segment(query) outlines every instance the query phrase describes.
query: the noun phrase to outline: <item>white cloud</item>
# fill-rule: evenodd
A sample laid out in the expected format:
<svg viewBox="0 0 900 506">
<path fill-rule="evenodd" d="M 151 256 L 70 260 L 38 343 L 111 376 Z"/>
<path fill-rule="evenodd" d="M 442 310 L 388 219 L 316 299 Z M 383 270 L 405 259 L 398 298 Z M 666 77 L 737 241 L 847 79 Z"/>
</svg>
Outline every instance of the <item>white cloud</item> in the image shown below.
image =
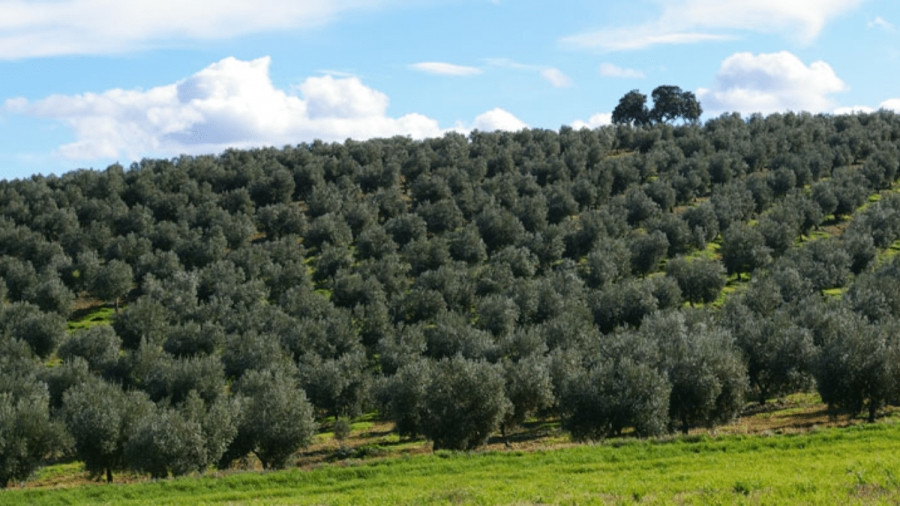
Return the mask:
<svg viewBox="0 0 900 506">
<path fill-rule="evenodd" d="M 472 128 L 482 131 L 488 132 L 500 130 L 507 131 L 518 131 L 529 127 L 524 122 L 506 110 L 499 108 L 495 108 L 476 117 L 474 122 Z"/>
<path fill-rule="evenodd" d="M 411 68 L 428 74 L 452 76 L 467 76 L 476 75 L 482 73 L 481 69 L 475 67 L 458 65 L 444 62 L 421 62 L 410 65 Z"/>
<path fill-rule="evenodd" d="M 869 106 L 858 106 L 839 107 L 832 112 L 837 115 L 846 115 L 871 113 L 875 111 L 875 109 Z"/>
<path fill-rule="evenodd" d="M 332 141 L 399 135 L 407 135 L 417 138 L 440 135 L 442 131 L 435 120 L 419 114 L 409 114 L 396 118 L 387 115 L 388 99 L 385 94 L 367 87 L 357 77 L 337 78 L 332 76 L 310 77 L 298 86 L 299 95 L 290 94 L 273 86 L 269 76 L 269 57 L 248 61 L 226 58 L 179 82 L 146 90 L 114 90 L 70 96 L 56 95 L 32 102 L 19 98 L 6 100 L 5 111 L 59 120 L 72 128 L 77 140 L 58 149 L 63 156 L 82 159 L 125 156 L 137 158 L 155 153 L 175 154 L 219 151 L 225 148 L 288 144 L 317 139 Z"/>
<path fill-rule="evenodd" d="M 543 69 L 540 72 L 541 76 L 552 85 L 557 88 L 563 88 L 571 86 L 572 82 L 568 76 L 558 69 L 552 67 Z"/>
<path fill-rule="evenodd" d="M 874 20 L 870 21 L 867 25 L 868 28 L 879 28 L 892 33 L 895 29 L 894 25 L 886 20 L 880 16 L 877 16 Z"/>
<path fill-rule="evenodd" d="M 4 104 L 4 108 L 9 112 L 14 113 L 22 113 L 27 112 L 28 104 L 28 100 L 22 97 L 18 97 L 12 98 L 6 100 Z"/>
<path fill-rule="evenodd" d="M 175 41 L 225 38 L 265 31 L 303 28 L 320 25 L 347 11 L 377 7 L 387 0 L 230 0 L 211 3 L 203 0 L 132 0 L 122 1 L 68 0 L 44 1 L 0 0 L 0 59 L 8 59 L 75 54 L 100 54 L 119 53 Z"/>
<path fill-rule="evenodd" d="M 749 31 L 780 34 L 804 44 L 813 41 L 827 22 L 833 18 L 861 4 L 865 0 L 677 0 L 663 3 L 662 11 L 658 19 L 641 25 L 612 29 L 604 29 L 570 36 L 561 40 L 564 45 L 576 48 L 597 49 L 608 51 L 633 50 L 661 44 L 684 44 L 735 38 L 734 32 Z"/>
<path fill-rule="evenodd" d="M 536 72 L 546 81 L 556 88 L 563 88 L 572 86 L 572 80 L 559 69 L 547 66 L 525 64 L 502 58 L 487 59 L 488 66 L 509 69 L 531 72 Z M 435 75 L 458 76 L 469 76 L 483 73 L 482 69 L 475 67 L 465 66 L 442 62 L 419 62 L 409 66 L 415 70 Z"/>
<path fill-rule="evenodd" d="M 539 73 L 541 77 L 557 88 L 564 88 L 572 85 L 572 81 L 567 75 L 557 68 L 546 66 L 520 63 L 506 58 L 495 58 L 486 60 L 488 64 L 495 67 Z"/>
<path fill-rule="evenodd" d="M 860 5 L 864 0 L 756 0 L 752 1 L 740 0 L 684 0 L 686 1 L 668 3 L 663 18 L 679 24 L 711 29 L 729 29 L 757 31 L 767 33 L 779 33 L 792 37 L 798 37 L 801 42 L 809 42 L 815 39 L 826 23 L 831 19 Z"/>
<path fill-rule="evenodd" d="M 385 116 L 389 101 L 385 94 L 367 87 L 356 77 L 342 78 L 337 79 L 331 76 L 310 77 L 300 85 L 299 89 L 306 100 L 308 114 L 310 119 L 325 118 L 363 118 Z"/>
<path fill-rule="evenodd" d="M 881 102 L 878 107 L 864 106 L 856 105 L 858 106 L 840 107 L 834 110 L 834 114 L 847 114 L 870 113 L 876 112 L 877 110 L 882 109 L 896 112 L 900 112 L 900 98 L 893 98 Z"/>
<path fill-rule="evenodd" d="M 612 113 L 598 113 L 591 116 L 587 121 L 577 120 L 573 122 L 571 126 L 576 129 L 586 128 L 591 129 L 597 128 L 603 126 L 612 125 Z"/>
<path fill-rule="evenodd" d="M 879 108 L 890 110 L 897 112 L 900 112 L 900 98 L 893 98 L 885 101 L 880 104 Z"/>
<path fill-rule="evenodd" d="M 691 32 L 664 32 L 660 28 L 648 26 L 606 30 L 576 35 L 565 38 L 562 42 L 566 46 L 577 48 L 594 49 L 601 49 L 607 51 L 616 51 L 635 50 L 661 44 L 688 44 L 718 40 L 727 40 L 733 37 L 721 35 Z"/>
<path fill-rule="evenodd" d="M 705 111 L 712 113 L 731 112 L 751 113 L 755 112 L 770 113 L 788 110 L 816 112 L 832 111 L 834 106 L 830 95 L 848 89 L 825 61 L 814 62 L 807 66 L 793 54 L 784 52 L 754 55 L 750 53 L 737 53 L 724 60 L 716 76 L 712 89 L 700 89 L 697 93 Z"/>
<path fill-rule="evenodd" d="M 600 66 L 600 74 L 605 77 L 620 78 L 644 78 L 645 76 L 643 72 L 633 69 L 627 68 L 623 68 L 611 63 L 602 63 Z"/>
<path fill-rule="evenodd" d="M 247 61 L 225 58 L 178 82 L 145 90 L 113 90 L 75 95 L 54 95 L 34 102 L 20 97 L 6 100 L 1 110 L 10 114 L 27 115 L 61 121 L 72 129 L 76 140 L 58 148 L 57 154 L 69 159 L 128 158 L 218 152 L 231 147 L 240 148 L 292 144 L 318 139 L 333 141 L 402 135 L 418 138 L 439 136 L 449 130 L 441 129 L 436 120 L 417 113 L 394 117 L 388 115 L 389 98 L 383 93 L 368 87 L 356 77 L 315 76 L 307 78 L 291 92 L 275 88 L 269 76 L 270 57 Z M 509 112 L 496 107 L 476 117 L 470 127 L 459 125 L 451 130 L 465 133 L 473 129 L 485 131 L 504 130 L 516 131 L 528 126 Z"/>
<path fill-rule="evenodd" d="M 880 109 L 888 110 L 896 112 L 900 112 L 900 98 L 891 98 L 880 103 L 878 107 L 864 106 L 859 105 L 846 107 L 840 107 L 834 110 L 834 114 L 846 114 L 869 113 L 873 113 Z"/>
</svg>

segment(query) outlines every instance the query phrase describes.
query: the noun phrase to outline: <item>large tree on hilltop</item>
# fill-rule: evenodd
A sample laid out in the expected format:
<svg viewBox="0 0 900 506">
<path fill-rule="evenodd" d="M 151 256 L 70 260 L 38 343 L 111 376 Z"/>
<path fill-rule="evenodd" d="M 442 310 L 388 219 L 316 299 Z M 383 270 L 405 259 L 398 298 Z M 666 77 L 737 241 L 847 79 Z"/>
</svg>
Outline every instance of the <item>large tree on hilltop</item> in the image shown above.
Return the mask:
<svg viewBox="0 0 900 506">
<path fill-rule="evenodd" d="M 693 92 L 681 90 L 679 86 L 667 85 L 662 85 L 655 88 L 651 94 L 654 104 L 651 110 L 646 107 L 647 97 L 638 90 L 631 90 L 622 97 L 612 114 L 612 123 L 617 124 L 628 124 L 640 126 L 658 123 L 668 123 L 678 118 L 682 118 L 686 122 L 692 123 L 697 122 L 702 113 L 702 109 Z"/>
<path fill-rule="evenodd" d="M 612 113 L 612 122 L 615 124 L 631 124 L 638 126 L 649 124 L 650 120 L 649 111 L 646 106 L 647 97 L 636 89 L 625 94 L 620 100 L 618 104 Z"/>
</svg>

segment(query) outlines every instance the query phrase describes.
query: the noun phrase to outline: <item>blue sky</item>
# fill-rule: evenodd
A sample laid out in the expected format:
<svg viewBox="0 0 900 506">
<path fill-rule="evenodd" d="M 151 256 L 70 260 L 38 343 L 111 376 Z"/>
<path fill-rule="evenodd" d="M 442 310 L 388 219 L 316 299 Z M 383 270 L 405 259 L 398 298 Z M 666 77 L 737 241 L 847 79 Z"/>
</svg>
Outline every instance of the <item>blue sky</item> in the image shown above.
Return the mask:
<svg viewBox="0 0 900 506">
<path fill-rule="evenodd" d="M 281 146 L 319 139 L 330 141 L 401 135 L 419 138 L 459 131 L 603 125 L 621 96 L 635 87 L 648 94 L 659 84 L 673 84 L 696 93 L 708 118 L 730 111 L 771 113 L 786 110 L 831 113 L 888 108 L 900 111 L 900 3 L 895 0 L 614 0 L 603 1 L 461 0 L 217 0 L 0 0 L 0 180 L 130 163 L 142 158 L 218 152 L 229 147 Z"/>
</svg>

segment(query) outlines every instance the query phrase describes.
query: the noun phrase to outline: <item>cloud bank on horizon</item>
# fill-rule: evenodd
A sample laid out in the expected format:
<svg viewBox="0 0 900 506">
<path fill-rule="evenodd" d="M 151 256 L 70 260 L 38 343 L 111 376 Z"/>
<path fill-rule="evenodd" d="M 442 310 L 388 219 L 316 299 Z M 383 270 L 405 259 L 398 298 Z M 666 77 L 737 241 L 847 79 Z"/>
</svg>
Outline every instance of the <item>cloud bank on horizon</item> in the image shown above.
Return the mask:
<svg viewBox="0 0 900 506">
<path fill-rule="evenodd" d="M 263 57 L 247 62 L 228 57 L 178 82 L 144 91 L 114 89 L 98 94 L 89 93 L 70 96 L 56 95 L 32 102 L 19 98 L 6 100 L 5 109 L 16 113 L 61 120 L 76 132 L 78 140 L 60 147 L 59 152 L 67 158 L 82 159 L 129 157 L 138 158 L 145 153 L 179 153 L 190 154 L 221 151 L 227 148 L 291 144 L 300 139 L 334 141 L 403 135 L 418 139 L 443 135 L 446 130 L 440 128 L 436 120 L 414 112 L 395 118 L 387 114 L 389 99 L 384 93 L 365 86 L 357 77 L 336 77 L 329 75 L 310 77 L 297 86 L 298 95 L 274 87 L 269 75 L 270 57 Z M 476 117 L 470 127 L 460 123 L 450 130 L 519 130 L 528 126 L 506 110 L 495 108 Z"/>
<path fill-rule="evenodd" d="M 107 2 L 88 0 L 0 0 L 0 71 L 9 81 L 0 87 L 0 179 L 26 173 L 28 163 L 63 166 L 72 162 L 99 165 L 108 160 L 216 152 L 227 149 L 403 135 L 418 139 L 474 130 L 518 130 L 530 126 L 592 128 L 610 124 L 612 107 L 628 89 L 641 88 L 646 94 L 658 84 L 676 84 L 696 92 L 707 117 L 734 111 L 742 114 L 805 111 L 816 113 L 868 112 L 881 108 L 900 111 L 900 90 L 889 86 L 900 76 L 876 77 L 859 77 L 865 67 L 847 46 L 864 43 L 883 70 L 900 60 L 900 35 L 895 28 L 900 8 L 889 0 L 675 0 L 614 1 L 590 9 L 566 0 L 554 9 L 528 2 L 373 0 L 233 0 L 212 6 L 199 0 Z M 120 86 L 97 75 L 80 88 L 53 85 L 54 78 L 65 84 L 81 63 L 115 72 L 116 63 L 128 60 L 199 58 L 201 54 L 214 55 L 192 69 L 146 86 Z"/>
</svg>

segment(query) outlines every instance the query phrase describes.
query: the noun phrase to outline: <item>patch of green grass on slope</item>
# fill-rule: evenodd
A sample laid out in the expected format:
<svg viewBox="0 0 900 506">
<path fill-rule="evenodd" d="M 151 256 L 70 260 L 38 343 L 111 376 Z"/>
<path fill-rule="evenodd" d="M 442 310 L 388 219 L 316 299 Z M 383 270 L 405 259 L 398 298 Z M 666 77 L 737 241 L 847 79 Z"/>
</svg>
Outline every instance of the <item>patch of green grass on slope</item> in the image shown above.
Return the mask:
<svg viewBox="0 0 900 506">
<path fill-rule="evenodd" d="M 352 465 L 263 473 L 245 473 L 177 479 L 130 485 L 97 485 L 55 490 L 10 490 L 0 493 L 0 502 L 7 504 L 68 504 L 91 503 L 126 504 L 418 504 L 467 503 L 490 504 L 571 503 L 576 504 L 629 502 L 705 504 L 896 504 L 900 499 L 900 425 L 893 422 L 814 431 L 806 434 L 771 436 L 692 436 L 663 440 L 630 440 L 535 452 L 449 453 L 385 459 Z"/>
<path fill-rule="evenodd" d="M 93 308 L 88 311 L 76 313 L 73 318 L 67 324 L 68 331 L 72 331 L 84 329 L 97 325 L 111 324 L 115 311 L 113 307 L 104 306 Z"/>
</svg>

